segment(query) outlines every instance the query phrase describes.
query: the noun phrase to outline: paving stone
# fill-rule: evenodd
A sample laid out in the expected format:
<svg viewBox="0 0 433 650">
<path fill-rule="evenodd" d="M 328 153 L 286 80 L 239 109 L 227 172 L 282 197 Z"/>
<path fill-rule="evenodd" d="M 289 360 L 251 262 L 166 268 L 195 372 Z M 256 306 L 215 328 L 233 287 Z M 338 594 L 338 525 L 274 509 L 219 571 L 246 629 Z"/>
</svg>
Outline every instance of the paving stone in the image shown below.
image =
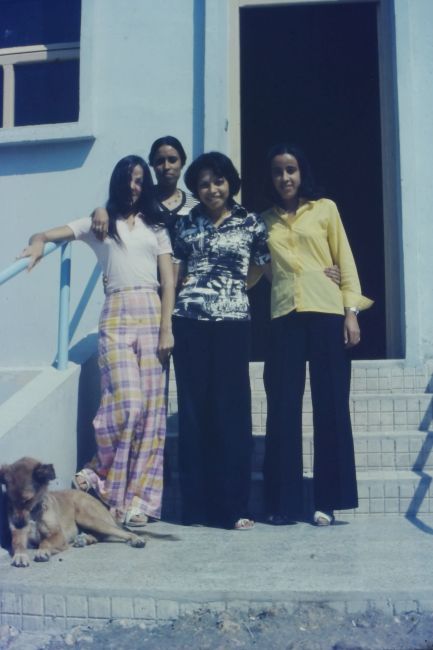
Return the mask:
<svg viewBox="0 0 433 650">
<path fill-rule="evenodd" d="M 132 598 L 124 597 L 117 597 L 113 596 L 111 600 L 111 614 L 113 618 L 130 619 L 134 619 L 134 609 L 133 602 Z"/>
<path fill-rule="evenodd" d="M 63 596 L 56 594 L 45 594 L 45 605 L 44 610 L 46 616 L 59 617 L 64 617 L 66 614 L 66 604 L 65 599 Z"/>
<path fill-rule="evenodd" d="M 25 593 L 22 597 L 22 613 L 26 615 L 43 615 L 44 611 L 43 595 L 34 593 Z"/>
<path fill-rule="evenodd" d="M 106 619 L 111 617 L 111 602 L 109 597 L 99 596 L 89 596 L 88 602 L 89 612 L 89 617 L 97 619 L 99 618 Z"/>
<path fill-rule="evenodd" d="M 179 608 L 179 603 L 174 600 L 158 600 L 156 603 L 156 612 L 158 620 L 174 620 L 178 618 L 180 613 Z"/>
<path fill-rule="evenodd" d="M 12 592 L 2 592 L 0 599 L 0 612 L 10 614 L 21 614 L 21 599 L 20 595 Z"/>
</svg>

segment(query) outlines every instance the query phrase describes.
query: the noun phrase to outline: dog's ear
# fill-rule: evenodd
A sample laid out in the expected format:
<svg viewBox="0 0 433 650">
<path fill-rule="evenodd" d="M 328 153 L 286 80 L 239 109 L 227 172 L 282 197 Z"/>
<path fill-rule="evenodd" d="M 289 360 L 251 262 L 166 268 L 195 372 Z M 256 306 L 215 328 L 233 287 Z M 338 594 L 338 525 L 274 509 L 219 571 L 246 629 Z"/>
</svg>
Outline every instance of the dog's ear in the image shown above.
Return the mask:
<svg viewBox="0 0 433 650">
<path fill-rule="evenodd" d="M 7 465 L 3 465 L 1 466 L 0 467 L 0 484 L 6 484 L 6 476 L 9 466 Z"/>
<path fill-rule="evenodd" d="M 42 485 L 56 478 L 55 470 L 52 464 L 44 464 L 40 463 L 34 468 L 33 473 L 33 478 L 35 482 Z"/>
</svg>

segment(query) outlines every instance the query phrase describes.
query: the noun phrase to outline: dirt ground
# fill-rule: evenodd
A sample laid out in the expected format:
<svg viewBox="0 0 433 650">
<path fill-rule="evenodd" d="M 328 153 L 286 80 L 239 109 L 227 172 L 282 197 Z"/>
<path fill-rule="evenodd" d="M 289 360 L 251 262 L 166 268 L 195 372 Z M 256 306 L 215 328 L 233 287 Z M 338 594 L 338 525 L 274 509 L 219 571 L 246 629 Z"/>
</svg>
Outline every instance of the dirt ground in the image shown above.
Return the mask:
<svg viewBox="0 0 433 650">
<path fill-rule="evenodd" d="M 151 627 L 147 624 L 132 624 L 126 621 L 112 622 L 98 627 L 78 627 L 61 635 L 51 636 L 45 633 L 22 633 L 9 626 L 0 626 L 0 650 L 90 650 L 221 650 L 230 649 L 279 650 L 433 650 L 433 614 L 418 614 L 413 612 L 392 616 L 373 611 L 357 615 L 342 615 L 326 606 L 310 605 L 301 607 L 291 615 L 282 609 L 271 609 L 250 613 L 230 611 L 219 614 L 204 611 L 193 615 L 183 616 L 173 623 Z"/>
</svg>

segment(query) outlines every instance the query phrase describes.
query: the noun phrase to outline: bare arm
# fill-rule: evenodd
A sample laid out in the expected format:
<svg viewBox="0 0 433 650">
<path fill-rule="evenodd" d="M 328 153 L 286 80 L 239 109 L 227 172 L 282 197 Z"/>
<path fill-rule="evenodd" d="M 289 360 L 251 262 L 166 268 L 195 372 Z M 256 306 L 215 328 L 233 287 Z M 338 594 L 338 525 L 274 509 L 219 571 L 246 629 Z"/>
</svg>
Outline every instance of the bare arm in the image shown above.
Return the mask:
<svg viewBox="0 0 433 650">
<path fill-rule="evenodd" d="M 44 245 L 49 242 L 72 241 L 74 238 L 74 234 L 72 230 L 68 225 L 58 227 L 39 233 L 35 233 L 30 237 L 28 246 L 24 248 L 22 252 L 16 257 L 19 259 L 29 257 L 29 263 L 26 270 L 31 271 L 43 256 Z"/>
<path fill-rule="evenodd" d="M 177 263 L 173 263 L 173 271 L 175 291 L 179 291 L 182 283 L 185 276 L 185 266 L 184 262 L 181 261 Z"/>
<path fill-rule="evenodd" d="M 98 207 L 100 208 L 96 208 L 92 214 L 92 230 L 95 235 L 100 241 L 104 240 L 108 233 L 108 227 L 109 219 L 107 209 Z"/>
<path fill-rule="evenodd" d="M 272 267 L 270 263 L 268 264 L 267 264 L 263 267 L 263 271 L 264 275 L 269 282 L 272 283 Z"/>
<path fill-rule="evenodd" d="M 345 309 L 344 334 L 344 342 L 346 348 L 350 348 L 355 346 L 359 344 L 360 340 L 360 330 L 359 325 L 356 314 L 348 309 Z"/>
<path fill-rule="evenodd" d="M 159 339 L 158 354 L 160 360 L 162 364 L 166 363 L 174 346 L 174 340 L 172 332 L 172 324 L 171 319 L 174 306 L 175 292 L 175 286 L 172 259 L 171 254 L 166 254 L 158 255 L 158 268 L 160 277 L 161 297 L 161 319 Z"/>
</svg>

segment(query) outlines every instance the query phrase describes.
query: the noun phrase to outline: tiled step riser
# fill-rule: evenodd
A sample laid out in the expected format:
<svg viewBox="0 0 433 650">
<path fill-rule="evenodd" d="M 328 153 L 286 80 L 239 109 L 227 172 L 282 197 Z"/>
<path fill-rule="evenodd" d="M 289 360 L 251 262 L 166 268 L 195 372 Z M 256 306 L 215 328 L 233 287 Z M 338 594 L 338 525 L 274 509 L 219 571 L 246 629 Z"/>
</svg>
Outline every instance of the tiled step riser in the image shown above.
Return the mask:
<svg viewBox="0 0 433 650">
<path fill-rule="evenodd" d="M 366 479 L 358 476 L 359 507 L 352 511 L 345 511 L 345 514 L 362 515 L 383 515 L 420 516 L 429 513 L 433 513 L 433 489 L 427 478 L 413 474 L 411 478 L 382 480 L 378 478 L 371 478 Z M 177 474 L 172 474 L 166 481 L 164 489 L 163 512 L 163 518 L 175 521 L 180 521 L 181 513 L 180 495 Z M 257 473 L 253 475 L 251 488 L 250 509 L 253 516 L 259 519 L 263 516 L 264 511 L 263 502 L 263 483 L 261 475 Z M 304 478 L 304 515 L 308 518 L 313 510 L 313 483 L 311 478 Z"/>
<path fill-rule="evenodd" d="M 356 436 L 354 440 L 357 471 L 376 470 L 433 470 L 433 433 L 408 432 L 407 436 L 389 437 L 376 437 L 372 438 Z M 261 471 L 263 465 L 264 451 L 264 436 L 254 436 L 253 471 Z M 177 471 L 177 437 L 169 436 L 166 443 L 166 461 L 173 469 Z M 309 437 L 303 440 L 303 466 L 306 471 L 312 471 L 313 455 L 313 439 Z"/>
<path fill-rule="evenodd" d="M 351 396 L 350 405 L 353 429 L 358 432 L 374 430 L 391 431 L 407 427 L 416 429 L 427 430 L 432 422 L 433 412 L 433 399 L 431 394 L 419 394 L 411 396 L 403 395 L 377 396 L 368 396 L 364 395 Z M 252 408 L 253 432 L 259 433 L 265 430 L 266 424 L 267 406 L 265 398 L 253 397 Z M 303 429 L 305 433 L 312 433 L 312 408 L 311 401 L 306 395 L 303 406 Z M 177 412 L 177 402 L 175 398 L 169 398 L 168 431 L 176 432 L 178 427 Z"/>
<path fill-rule="evenodd" d="M 385 394 L 400 393 L 433 393 L 433 378 L 429 368 L 409 368 L 402 365 L 391 365 L 386 361 L 382 362 L 378 361 L 366 365 L 362 362 L 356 362 L 352 363 L 351 384 L 351 394 L 360 393 L 374 394 L 379 393 Z M 250 382 L 253 395 L 264 396 L 263 375 L 263 363 L 253 362 L 250 365 Z M 176 385 L 173 372 L 170 378 L 169 388 L 171 397 L 176 395 Z M 307 395 L 310 390 L 308 367 L 305 391 Z"/>
</svg>

